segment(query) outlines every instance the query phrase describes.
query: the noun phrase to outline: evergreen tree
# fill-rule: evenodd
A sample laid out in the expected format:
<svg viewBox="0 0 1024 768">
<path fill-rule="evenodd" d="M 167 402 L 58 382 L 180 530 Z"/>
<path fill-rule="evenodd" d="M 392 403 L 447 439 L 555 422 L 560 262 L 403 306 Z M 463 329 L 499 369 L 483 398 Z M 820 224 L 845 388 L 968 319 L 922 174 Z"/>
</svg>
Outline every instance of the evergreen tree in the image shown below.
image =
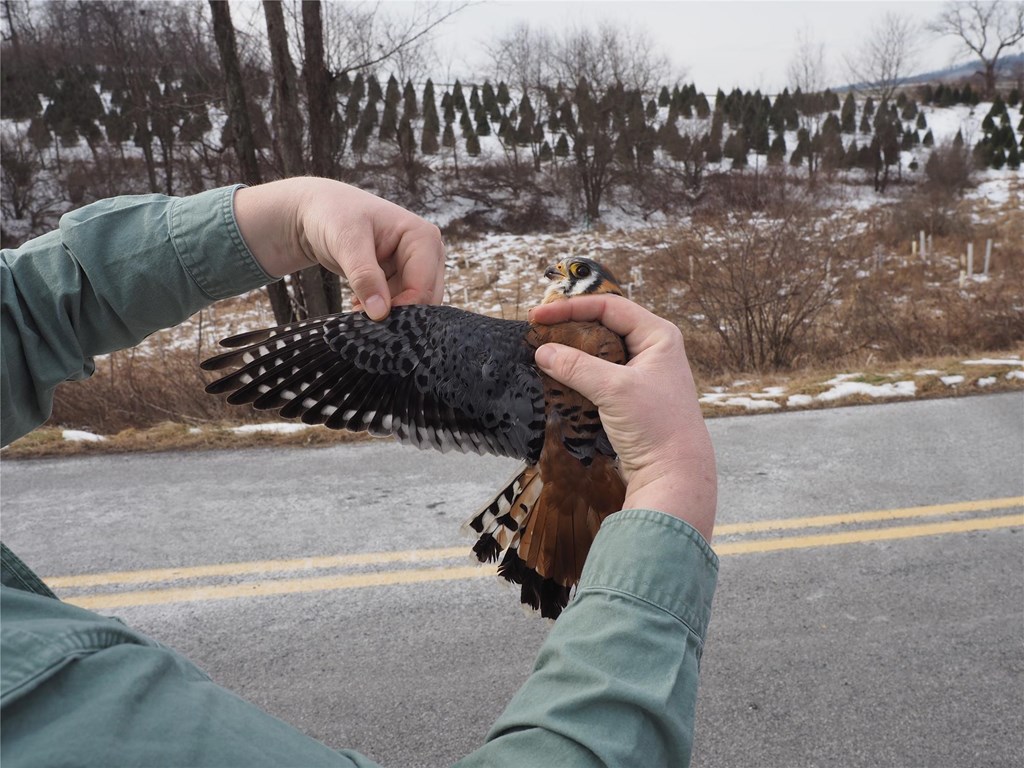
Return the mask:
<svg viewBox="0 0 1024 768">
<path fill-rule="evenodd" d="M 658 106 L 663 108 L 669 106 L 671 102 L 671 97 L 667 86 L 662 86 L 658 98 Z"/>
<path fill-rule="evenodd" d="M 841 131 L 844 133 L 853 133 L 856 128 L 856 104 L 852 92 L 848 92 L 841 109 Z"/>
<path fill-rule="evenodd" d="M 904 120 L 911 120 L 917 117 L 919 113 L 916 104 L 913 100 L 906 100 L 902 108 L 901 117 Z"/>
<path fill-rule="evenodd" d="M 471 131 L 471 132 L 465 135 L 465 142 L 467 154 L 471 157 L 476 157 L 480 155 L 481 150 L 479 138 L 476 133 Z"/>
<path fill-rule="evenodd" d="M 573 111 L 572 106 L 568 99 L 564 99 L 559 109 L 558 114 L 559 123 L 564 129 L 570 133 L 575 133 L 577 127 L 577 123 Z"/>
<path fill-rule="evenodd" d="M 452 123 L 446 123 L 442 136 L 441 145 L 447 148 L 454 148 L 456 141 Z"/>
<path fill-rule="evenodd" d="M 416 141 L 414 131 L 412 127 L 411 120 L 408 116 L 403 115 L 397 130 L 397 141 L 400 150 L 405 157 L 411 159 L 415 154 Z"/>
<path fill-rule="evenodd" d="M 52 135 L 46 125 L 45 119 L 41 115 L 31 118 L 27 136 L 37 150 L 42 150 L 48 148 L 52 145 Z M 117 138 L 110 138 L 110 129 L 108 126 L 108 139 L 113 142 L 122 143 L 130 138 L 127 121 L 121 121 L 124 127 L 123 132 L 118 134 Z"/>
<path fill-rule="evenodd" d="M 342 71 L 336 80 L 335 85 L 336 91 L 338 95 L 347 96 L 350 92 L 352 84 L 347 71 Z"/>
<path fill-rule="evenodd" d="M 367 87 L 366 92 L 368 103 L 376 105 L 375 104 L 383 98 L 381 87 L 375 75 L 370 74 L 367 79 Z"/>
<path fill-rule="evenodd" d="M 551 160 L 553 154 L 552 149 L 547 140 L 544 140 L 539 151 L 539 162 L 547 162 Z"/>
<path fill-rule="evenodd" d="M 653 120 L 657 117 L 658 111 L 658 106 L 653 98 L 648 101 L 648 103 L 645 112 L 646 117 Z"/>
<path fill-rule="evenodd" d="M 407 80 L 403 90 L 403 115 L 413 119 L 419 117 L 419 110 L 417 102 L 416 93 L 411 80 Z"/>
<path fill-rule="evenodd" d="M 787 149 L 783 133 L 777 133 L 770 146 L 767 156 L 768 165 L 780 165 L 783 161 L 786 155 Z"/>
<path fill-rule="evenodd" d="M 358 155 L 364 154 L 368 147 L 368 140 L 377 121 L 376 108 L 375 104 L 370 104 L 361 112 L 359 120 L 354 132 L 351 144 L 352 151 Z"/>
<path fill-rule="evenodd" d="M 705 119 L 710 115 L 710 107 L 706 97 L 702 92 L 696 96 L 694 103 L 694 108 L 698 118 Z"/>
<path fill-rule="evenodd" d="M 438 130 L 439 126 L 437 123 L 436 111 L 434 114 L 435 118 L 432 126 L 425 121 L 422 131 L 420 150 L 426 155 L 435 155 L 439 150 Z"/>
<path fill-rule="evenodd" d="M 558 157 L 565 158 L 569 156 L 569 145 L 565 133 L 560 133 L 554 151 L 555 156 Z"/>
<path fill-rule="evenodd" d="M 923 111 L 918 113 L 916 121 L 916 127 L 919 129 L 924 129 L 928 128 L 925 116 Z"/>
<path fill-rule="evenodd" d="M 440 131 L 440 123 L 436 106 L 434 86 L 431 80 L 428 79 L 424 89 L 422 105 L 424 138 L 422 144 L 427 145 L 426 133 L 432 133 L 435 144 Z M 432 154 L 435 152 L 429 152 L 424 148 L 424 154 Z"/>
<path fill-rule="evenodd" d="M 964 139 L 962 134 L 962 130 L 958 130 L 958 131 L 954 138 L 953 142 L 953 146 L 958 148 L 963 147 L 964 143 Z"/>
<path fill-rule="evenodd" d="M 397 98 L 395 102 L 385 100 L 383 111 L 381 115 L 378 137 L 381 141 L 388 141 L 393 139 L 397 136 L 398 124 L 398 119 Z"/>
<path fill-rule="evenodd" d="M 452 94 L 454 108 L 465 113 L 467 109 L 467 104 L 460 81 L 457 79 L 454 85 Z"/>
<path fill-rule="evenodd" d="M 508 115 L 503 115 L 500 122 L 497 134 L 500 139 L 506 144 L 512 144 L 515 140 L 515 129 Z"/>
<path fill-rule="evenodd" d="M 842 169 L 849 170 L 854 168 L 858 165 L 859 150 L 856 139 L 853 139 L 845 152 L 842 163 Z"/>
<path fill-rule="evenodd" d="M 357 126 L 360 114 L 360 105 L 365 93 L 365 82 L 361 72 L 357 72 L 355 77 L 352 83 L 346 104 L 346 122 L 349 127 L 353 128 Z"/>
<path fill-rule="evenodd" d="M 800 128 L 797 133 L 797 145 L 790 159 L 791 165 L 798 166 L 806 159 L 808 160 L 812 171 L 814 170 L 814 157 L 819 154 L 807 128 Z M 820 139 L 816 142 L 820 145 Z"/>
<path fill-rule="evenodd" d="M 429 108 L 436 110 L 436 102 L 435 87 L 432 79 L 428 78 L 425 84 L 422 99 L 423 107 L 425 111 Z"/>
<path fill-rule="evenodd" d="M 507 107 L 511 100 L 508 88 L 504 81 L 500 81 L 498 87 L 496 97 L 497 104 L 503 107 Z"/>
<path fill-rule="evenodd" d="M 455 112 L 454 101 L 450 93 L 447 91 L 442 95 L 441 106 L 444 122 L 447 124 L 452 124 L 455 120 Z"/>
<path fill-rule="evenodd" d="M 397 80 L 393 74 L 391 74 L 387 82 L 385 96 L 385 104 L 397 104 L 401 97 L 401 91 Z"/>
<path fill-rule="evenodd" d="M 478 136 L 487 136 L 491 135 L 491 126 L 485 109 L 481 106 L 475 115 L 476 121 L 476 132 Z"/>
<path fill-rule="evenodd" d="M 477 86 L 474 84 L 472 87 L 469 100 L 469 109 L 471 109 L 475 115 L 481 107 L 481 101 Z"/>
<path fill-rule="evenodd" d="M 709 131 L 703 139 L 703 145 L 705 153 L 705 158 L 708 163 L 717 163 L 722 161 L 722 143 L 723 126 L 724 120 L 721 116 L 721 112 L 716 110 L 712 119 L 712 125 Z"/>
<path fill-rule="evenodd" d="M 1007 167 L 1013 170 L 1017 170 L 1020 168 L 1021 164 L 1020 152 L 1016 143 L 1011 143 L 1007 149 L 1006 158 Z"/>
<path fill-rule="evenodd" d="M 873 117 L 875 113 L 875 103 L 873 98 L 869 96 L 866 101 L 863 112 L 865 118 L 869 119 Z"/>
<path fill-rule="evenodd" d="M 926 133 L 922 142 L 924 147 L 932 147 L 934 144 L 934 137 L 930 128 Z"/>
<path fill-rule="evenodd" d="M 519 105 L 518 114 L 519 119 L 515 132 L 515 142 L 521 146 L 526 146 L 530 144 L 533 132 L 533 127 L 536 122 L 535 114 L 528 94 L 524 93 Z"/>
<path fill-rule="evenodd" d="M 494 90 L 489 81 L 485 81 L 482 90 L 481 102 L 483 107 L 493 119 L 498 119 L 494 116 L 501 113 L 496 98 Z"/>
</svg>

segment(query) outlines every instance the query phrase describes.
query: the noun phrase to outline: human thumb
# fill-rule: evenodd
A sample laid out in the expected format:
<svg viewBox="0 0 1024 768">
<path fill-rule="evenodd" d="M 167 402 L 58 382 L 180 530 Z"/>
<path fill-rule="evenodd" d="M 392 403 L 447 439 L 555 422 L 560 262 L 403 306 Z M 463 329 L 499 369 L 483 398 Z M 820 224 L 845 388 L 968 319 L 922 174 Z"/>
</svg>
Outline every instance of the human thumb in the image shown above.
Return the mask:
<svg viewBox="0 0 1024 768">
<path fill-rule="evenodd" d="M 575 348 L 555 343 L 541 345 L 535 352 L 535 361 L 542 371 L 563 384 L 575 390 L 593 402 L 599 403 L 601 394 L 609 378 L 609 374 L 619 367 L 612 363 L 600 359 Z"/>
</svg>

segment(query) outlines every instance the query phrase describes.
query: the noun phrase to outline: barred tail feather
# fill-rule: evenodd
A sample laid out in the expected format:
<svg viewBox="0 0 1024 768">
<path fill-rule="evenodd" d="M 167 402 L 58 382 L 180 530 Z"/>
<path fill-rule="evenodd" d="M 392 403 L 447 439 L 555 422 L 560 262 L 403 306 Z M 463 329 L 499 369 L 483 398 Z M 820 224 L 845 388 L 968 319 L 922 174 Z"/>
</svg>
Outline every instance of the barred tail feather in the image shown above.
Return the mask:
<svg viewBox="0 0 1024 768">
<path fill-rule="evenodd" d="M 498 574 L 508 581 L 521 586 L 521 601 L 548 618 L 556 618 L 567 604 L 573 587 L 578 583 L 585 559 L 606 511 L 598 512 L 591 508 L 587 500 L 560 492 L 557 484 L 542 482 L 537 466 L 524 466 L 501 489 L 494 498 L 464 524 L 463 530 L 477 536 L 472 552 L 481 563 L 499 561 Z"/>
<path fill-rule="evenodd" d="M 526 523 L 543 487 L 543 483 L 535 466 L 524 465 L 502 488 L 490 502 L 483 507 L 463 525 L 462 530 L 466 533 L 477 535 L 478 539 L 473 548 L 473 552 L 481 562 L 495 562 L 501 552 L 516 543 L 521 529 Z"/>
</svg>

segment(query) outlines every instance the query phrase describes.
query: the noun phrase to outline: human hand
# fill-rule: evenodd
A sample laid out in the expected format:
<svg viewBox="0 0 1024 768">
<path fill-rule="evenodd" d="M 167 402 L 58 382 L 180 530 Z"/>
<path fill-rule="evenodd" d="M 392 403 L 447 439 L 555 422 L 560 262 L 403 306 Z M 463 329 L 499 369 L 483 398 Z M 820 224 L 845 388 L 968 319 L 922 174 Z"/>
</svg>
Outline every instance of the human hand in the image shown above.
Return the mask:
<svg viewBox="0 0 1024 768">
<path fill-rule="evenodd" d="M 316 264 L 347 277 L 356 298 L 356 305 L 374 319 L 386 317 L 392 305 L 439 302 L 443 295 L 444 247 L 438 228 L 399 206 L 344 183 L 322 178 L 298 177 L 237 190 L 234 201 L 235 217 L 243 238 L 258 262 L 272 276 L 279 277 Z"/>
<path fill-rule="evenodd" d="M 537 349 L 535 357 L 538 366 L 547 374 L 584 395 L 597 405 L 604 428 L 618 455 L 627 484 L 624 508 L 648 508 L 661 511 L 689 522 L 710 542 L 713 531 L 717 497 L 717 482 L 713 447 L 699 408 L 695 386 L 685 352 L 683 339 L 678 327 L 620 296 L 599 295 L 548 303 L 530 310 L 530 320 L 547 324 L 568 321 L 597 321 L 624 337 L 631 359 L 624 367 L 593 357 L 573 348 L 557 344 L 545 344 Z"/>
</svg>

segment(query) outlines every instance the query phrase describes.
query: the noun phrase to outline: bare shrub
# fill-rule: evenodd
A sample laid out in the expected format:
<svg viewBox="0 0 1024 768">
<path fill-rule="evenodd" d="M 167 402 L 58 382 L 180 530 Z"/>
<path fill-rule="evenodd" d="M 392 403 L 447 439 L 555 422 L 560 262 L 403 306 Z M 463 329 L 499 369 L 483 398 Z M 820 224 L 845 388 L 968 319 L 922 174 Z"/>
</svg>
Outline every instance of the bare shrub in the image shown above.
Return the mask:
<svg viewBox="0 0 1024 768">
<path fill-rule="evenodd" d="M 792 190 L 787 202 L 773 204 L 771 213 L 733 215 L 695 223 L 692 238 L 666 253 L 667 263 L 674 264 L 677 278 L 683 269 L 688 284 L 681 321 L 697 331 L 717 335 L 717 349 L 703 340 L 692 353 L 703 369 L 766 370 L 792 367 L 814 344 L 815 337 L 829 329 L 828 319 L 839 297 L 847 274 L 840 265 L 858 260 L 857 243 L 847 223 L 819 215 L 809 198 Z"/>
<path fill-rule="evenodd" d="M 205 394 L 204 387 L 214 378 L 199 369 L 200 355 L 194 350 L 165 349 L 156 355 L 143 354 L 136 348 L 116 352 L 98 359 L 95 375 L 84 381 L 70 382 L 60 385 L 56 391 L 51 423 L 87 429 L 104 434 L 113 434 L 128 428 L 149 428 L 170 420 L 194 424 L 213 423 L 225 420 L 250 419 L 254 414 L 229 406 L 222 399 Z"/>
<path fill-rule="evenodd" d="M 949 196 L 960 195 L 972 185 L 975 165 L 969 150 L 963 144 L 947 143 L 935 148 L 925 165 L 926 182 L 925 186 L 932 194 L 943 193 Z"/>
<path fill-rule="evenodd" d="M 885 275 L 861 281 L 852 292 L 846 305 L 845 328 L 851 337 L 859 339 L 880 359 L 891 360 L 928 356 L 970 354 L 980 350 L 1010 349 L 1024 341 L 1024 315 L 1020 311 L 1020 266 L 1024 254 L 1019 250 L 1005 260 L 1005 273 L 988 282 L 972 285 L 969 292 L 959 290 L 950 275 L 945 282 L 922 281 L 910 291 L 895 291 L 891 289 L 892 277 Z"/>
<path fill-rule="evenodd" d="M 764 172 L 755 174 L 723 173 L 708 174 L 705 178 L 703 195 L 695 208 L 695 215 L 699 217 L 720 217 L 733 212 L 752 212 L 788 209 L 792 200 L 807 200 L 808 192 L 802 183 L 796 181 L 791 172 L 786 169 L 769 169 Z"/>
</svg>

